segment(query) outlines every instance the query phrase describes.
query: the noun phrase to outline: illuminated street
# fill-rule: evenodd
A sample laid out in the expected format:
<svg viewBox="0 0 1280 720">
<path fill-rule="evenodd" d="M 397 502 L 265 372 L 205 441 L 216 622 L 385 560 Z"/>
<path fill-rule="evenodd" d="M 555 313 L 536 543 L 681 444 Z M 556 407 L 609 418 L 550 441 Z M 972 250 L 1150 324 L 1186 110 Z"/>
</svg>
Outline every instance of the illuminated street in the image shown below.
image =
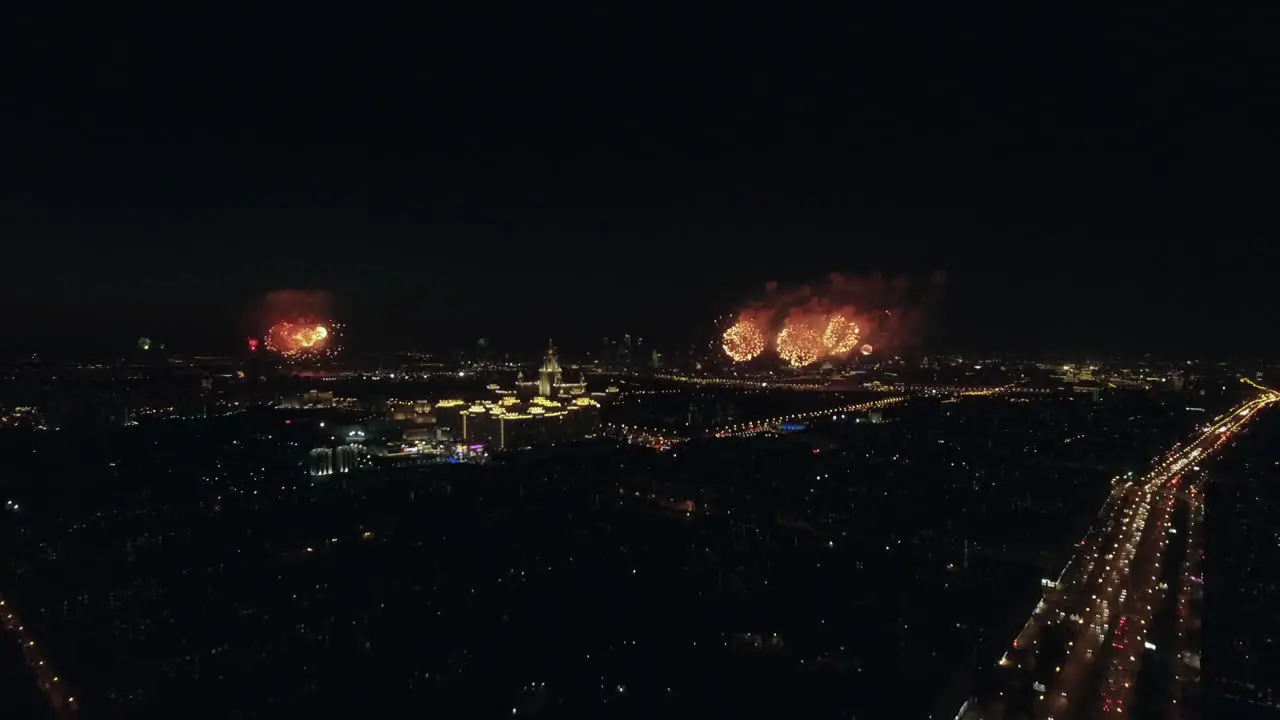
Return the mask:
<svg viewBox="0 0 1280 720">
<path fill-rule="evenodd" d="M 7 636 L 19 644 L 28 667 L 35 677 L 39 687 L 55 718 L 68 718 L 74 716 L 77 706 L 74 696 L 70 695 L 65 682 L 54 671 L 51 664 L 46 658 L 41 646 L 33 639 L 18 615 L 4 598 L 0 595 L 0 621 Z"/>
<path fill-rule="evenodd" d="M 865 412 L 889 407 L 905 400 L 909 397 L 964 396 L 971 397 L 1016 394 L 1036 395 L 1045 393 L 1043 389 L 1026 388 L 1013 383 L 995 387 L 941 386 L 906 386 L 902 388 L 880 387 L 868 389 L 894 392 L 895 394 L 870 401 L 805 412 L 735 423 L 716 428 L 709 435 L 715 438 L 740 438 L 775 431 L 780 424 L 817 420 L 827 415 Z M 622 424 L 605 424 L 606 428 L 633 443 L 663 449 L 692 438 L 689 433 L 671 429 L 654 428 Z M 813 391 L 833 390 L 833 386 L 816 384 L 772 383 L 734 379 L 661 375 L 663 379 L 702 385 L 719 385 L 731 387 L 782 389 Z"/>
<path fill-rule="evenodd" d="M 1056 580 L 1046 579 L 1044 596 L 998 663 L 995 683 L 988 695 L 962 709 L 957 717 L 966 720 L 991 720 L 1027 716 L 1043 720 L 1071 718 L 1103 718 L 1128 713 L 1134 700 L 1144 650 L 1166 653 L 1175 668 L 1181 668 L 1182 630 L 1188 621 L 1188 586 L 1198 574 L 1201 542 L 1200 462 L 1208 458 L 1261 409 L 1280 399 L 1270 390 L 1217 419 L 1190 443 L 1176 445 L 1145 476 L 1116 478 L 1112 492 L 1066 568 Z M 1161 580 L 1171 538 L 1178 532 L 1172 520 L 1179 498 L 1186 501 L 1190 510 L 1183 541 L 1189 550 L 1177 573 L 1177 586 L 1169 587 Z M 1169 592 L 1178 594 L 1175 647 L 1157 648 L 1150 635 L 1156 611 Z M 1177 717 L 1177 683 L 1162 716 Z"/>
</svg>

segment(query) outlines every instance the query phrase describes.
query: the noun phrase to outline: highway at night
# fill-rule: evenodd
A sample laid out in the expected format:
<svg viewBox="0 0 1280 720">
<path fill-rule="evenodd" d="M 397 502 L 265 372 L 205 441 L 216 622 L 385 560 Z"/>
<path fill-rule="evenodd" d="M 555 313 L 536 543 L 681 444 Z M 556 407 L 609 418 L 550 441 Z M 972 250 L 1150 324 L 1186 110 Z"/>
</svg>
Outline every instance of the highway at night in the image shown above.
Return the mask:
<svg viewBox="0 0 1280 720">
<path fill-rule="evenodd" d="M 1208 458 L 1260 410 L 1280 400 L 1280 395 L 1264 388 L 1262 394 L 1219 417 L 1189 442 L 1177 444 L 1143 476 L 1115 478 L 1113 489 L 1067 566 L 1057 579 L 1046 579 L 1044 596 L 1001 657 L 995 659 L 994 680 L 958 711 L 957 720 L 1000 720 L 1029 717 L 1039 720 L 1091 719 L 1129 716 L 1141 684 L 1150 682 L 1151 672 L 1140 678 L 1144 655 L 1157 651 L 1173 670 L 1170 688 L 1159 692 L 1159 710 L 1144 706 L 1145 717 L 1182 718 L 1178 705 L 1183 629 L 1188 621 L 1188 585 L 1198 579 L 1202 506 L 1200 463 Z M 1156 638 L 1152 631 L 1158 613 L 1168 597 L 1176 604 L 1170 637 Z M 1155 639 L 1172 639 L 1165 648 L 1157 645 Z M 1181 553 L 1170 552 L 1175 542 Z M 1180 503 L 1185 509 L 1180 517 L 1177 508 Z"/>
<path fill-rule="evenodd" d="M 42 646 L 37 643 L 7 600 L 0 596 L 0 626 L 10 638 L 18 643 L 28 668 L 35 678 L 53 717 L 61 719 L 73 717 L 78 707 L 75 697 L 69 694 L 64 681 L 53 671 L 52 664 L 47 660 Z"/>
</svg>

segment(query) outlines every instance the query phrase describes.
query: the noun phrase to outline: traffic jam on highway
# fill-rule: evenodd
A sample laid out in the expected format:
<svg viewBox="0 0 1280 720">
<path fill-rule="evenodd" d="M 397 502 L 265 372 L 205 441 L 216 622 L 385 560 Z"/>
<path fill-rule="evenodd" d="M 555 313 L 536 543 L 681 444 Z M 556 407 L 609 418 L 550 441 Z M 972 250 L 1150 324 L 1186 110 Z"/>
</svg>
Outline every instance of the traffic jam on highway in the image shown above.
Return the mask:
<svg viewBox="0 0 1280 720">
<path fill-rule="evenodd" d="M 1204 475 L 1199 466 L 1261 409 L 1280 400 L 1280 394 L 1262 387 L 1266 392 L 1212 421 L 1189 444 L 1177 443 L 1146 475 L 1117 477 L 1100 513 L 1057 580 L 1044 579 L 1044 595 L 998 664 L 999 691 L 985 700 L 971 699 L 956 716 L 957 720 L 1006 717 L 1020 712 L 1041 720 L 1063 720 L 1068 717 L 1124 715 L 1131 704 L 1145 652 L 1166 652 L 1178 680 L 1187 655 L 1184 635 L 1193 583 L 1197 583 L 1202 543 L 1199 537 Z M 1169 646 L 1160 650 L 1152 640 L 1152 625 L 1167 596 L 1176 600 L 1176 628 Z M 1164 574 L 1171 538 L 1177 538 L 1185 547 L 1175 575 Z M 1178 718 L 1180 690 L 1175 681 L 1167 715 Z M 1181 501 L 1188 510 L 1180 538 L 1174 510 Z"/>
</svg>

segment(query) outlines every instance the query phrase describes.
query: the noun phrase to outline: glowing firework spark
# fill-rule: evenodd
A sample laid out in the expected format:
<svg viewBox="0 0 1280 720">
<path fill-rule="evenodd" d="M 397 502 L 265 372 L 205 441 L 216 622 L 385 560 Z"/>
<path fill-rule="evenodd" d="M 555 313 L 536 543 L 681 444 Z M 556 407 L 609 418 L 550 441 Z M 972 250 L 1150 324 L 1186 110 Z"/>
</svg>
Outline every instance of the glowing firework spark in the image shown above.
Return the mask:
<svg viewBox="0 0 1280 720">
<path fill-rule="evenodd" d="M 789 324 L 778 334 L 776 342 L 777 350 L 780 357 L 793 367 L 798 368 L 811 364 L 820 358 L 823 354 L 825 349 L 820 335 L 807 324 Z"/>
<path fill-rule="evenodd" d="M 278 322 L 269 329 L 266 338 L 266 348 L 289 358 L 296 358 L 311 355 L 319 355 L 327 352 L 331 335 L 329 328 L 325 324 L 301 322 L 296 323 L 286 322 Z"/>
<path fill-rule="evenodd" d="M 855 357 L 872 355 L 875 351 L 869 340 L 881 346 L 892 345 L 895 349 L 914 344 L 933 292 L 932 288 L 923 295 L 915 291 L 920 286 L 904 277 L 888 278 L 878 275 L 852 278 L 833 273 L 825 281 L 786 290 L 776 282 L 765 283 L 764 294 L 738 307 L 737 322 L 749 321 L 765 339 L 765 348 L 757 351 L 753 343 L 748 347 L 737 335 L 748 331 L 733 327 L 718 339 L 724 351 L 735 360 L 757 358 L 775 350 L 783 363 L 796 368 L 829 359 L 835 365 Z M 939 288 L 946 279 L 937 273 L 928 282 L 933 289 Z M 716 319 L 718 328 L 723 331 L 725 320 L 733 321 L 733 315 Z M 718 336 L 708 336 L 710 350 L 714 350 Z M 888 304 L 898 309 L 885 309 Z"/>
<path fill-rule="evenodd" d="M 740 320 L 724 332 L 722 345 L 725 353 L 736 362 L 742 362 L 750 360 L 756 357 L 764 350 L 766 343 L 765 337 L 757 325 L 749 320 Z"/>
<path fill-rule="evenodd" d="M 857 346 L 860 336 L 860 327 L 841 315 L 837 314 L 829 317 L 823 336 L 823 342 L 828 352 L 834 355 L 845 355 L 853 351 Z"/>
</svg>

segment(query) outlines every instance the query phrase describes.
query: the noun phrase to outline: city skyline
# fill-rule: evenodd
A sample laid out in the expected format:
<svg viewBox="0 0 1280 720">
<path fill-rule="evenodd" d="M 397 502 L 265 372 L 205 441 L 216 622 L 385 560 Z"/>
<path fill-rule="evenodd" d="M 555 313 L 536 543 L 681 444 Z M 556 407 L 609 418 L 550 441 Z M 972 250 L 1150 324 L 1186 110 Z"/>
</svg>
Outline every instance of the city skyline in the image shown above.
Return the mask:
<svg viewBox="0 0 1280 720">
<path fill-rule="evenodd" d="M 9 13 L 0 202 L 0 536 L 0 676 L 6 720 L 275 717 L 327 708 L 390 717 L 637 720 L 726 717 L 987 720 L 1238 720 L 1280 710 L 1280 590 L 1271 573 L 1280 559 L 1280 338 L 1275 325 L 1278 13 L 1262 5 L 1088 10 L 1068 5 L 687 3 L 671 12 L 649 3 L 277 7 L 39 5 Z"/>
<path fill-rule="evenodd" d="M 642 368 L 627 361 L 576 368 L 546 345 L 538 367 L 406 360 L 388 368 L 307 368 L 283 363 L 292 351 L 241 365 L 223 358 L 160 359 L 154 342 L 131 363 L 0 367 L 0 453 L 10 465 L 0 526 L 18 559 L 3 576 L 0 671 L 14 680 L 20 717 L 171 715 L 193 707 L 247 709 L 343 697 L 464 714 L 598 707 L 623 717 L 652 717 L 656 706 L 674 715 L 712 700 L 728 710 L 778 702 L 813 718 L 890 709 L 907 716 L 1090 718 L 1097 712 L 1195 714 L 1275 701 L 1267 682 L 1239 652 L 1244 641 L 1267 653 L 1274 633 L 1258 597 L 1270 587 L 1254 553 L 1273 551 L 1266 511 L 1242 507 L 1272 463 L 1278 392 L 1267 387 L 1270 366 L 1170 362 L 1062 364 L 1024 361 L 867 358 L 867 363 L 779 372 L 785 358 L 755 359 L 703 372 Z M 463 681 L 475 666 L 456 658 L 475 658 L 484 692 Z M 140 689 L 179 686 L 186 692 L 148 694 Z M 1242 699 L 1245 682 L 1265 691 Z"/>
</svg>

